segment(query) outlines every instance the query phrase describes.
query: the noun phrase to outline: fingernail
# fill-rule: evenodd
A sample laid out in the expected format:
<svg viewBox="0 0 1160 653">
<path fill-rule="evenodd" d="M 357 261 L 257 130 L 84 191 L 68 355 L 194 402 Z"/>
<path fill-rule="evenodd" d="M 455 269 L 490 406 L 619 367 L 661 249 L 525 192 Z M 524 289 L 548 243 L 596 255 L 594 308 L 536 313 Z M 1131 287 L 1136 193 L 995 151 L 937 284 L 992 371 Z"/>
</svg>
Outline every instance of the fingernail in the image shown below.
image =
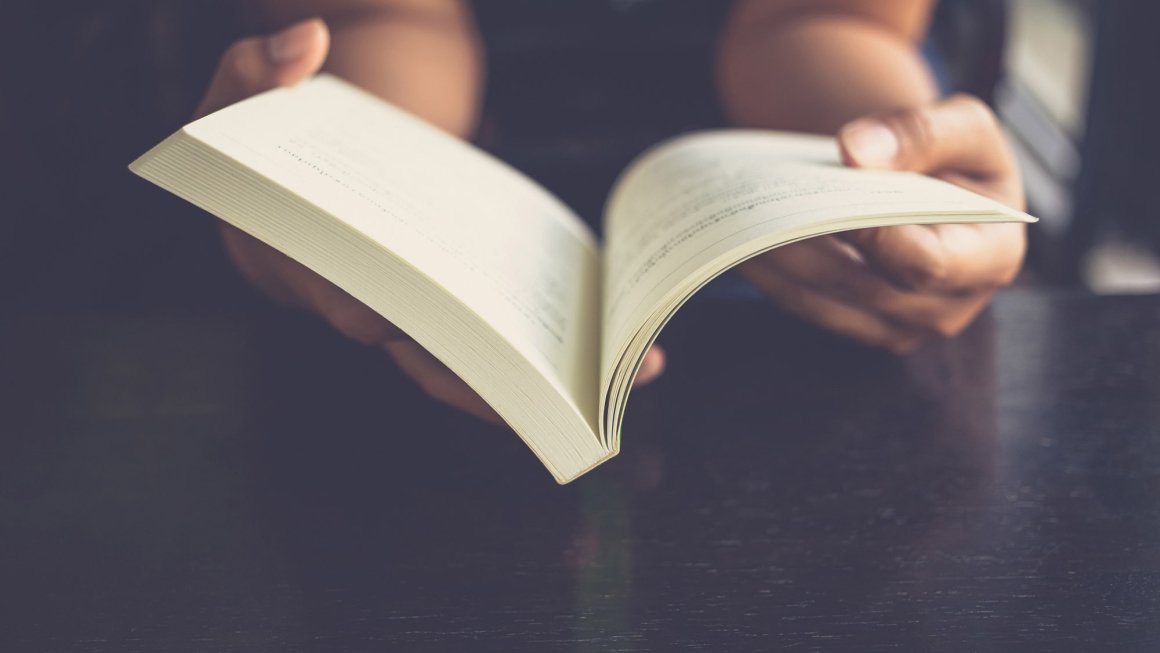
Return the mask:
<svg viewBox="0 0 1160 653">
<path fill-rule="evenodd" d="M 285 64 L 295 61 L 304 55 L 309 49 L 313 40 L 316 28 L 315 21 L 311 20 L 299 23 L 284 30 L 269 38 L 267 42 L 267 54 L 270 61 L 275 64 Z"/>
<path fill-rule="evenodd" d="M 841 139 L 854 162 L 860 166 L 867 167 L 890 167 L 899 152 L 899 142 L 893 131 L 881 123 L 871 120 L 853 123 L 842 131 Z"/>
</svg>

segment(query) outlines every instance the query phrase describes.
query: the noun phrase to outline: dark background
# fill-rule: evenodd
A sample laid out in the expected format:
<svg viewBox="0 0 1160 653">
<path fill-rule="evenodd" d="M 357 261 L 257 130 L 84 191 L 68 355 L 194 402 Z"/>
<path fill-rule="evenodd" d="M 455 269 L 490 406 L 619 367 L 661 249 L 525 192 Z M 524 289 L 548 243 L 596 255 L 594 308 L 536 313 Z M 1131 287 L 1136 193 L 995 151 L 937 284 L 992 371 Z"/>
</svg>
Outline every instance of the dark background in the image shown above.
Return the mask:
<svg viewBox="0 0 1160 653">
<path fill-rule="evenodd" d="M 218 249 L 212 219 L 128 173 L 127 163 L 187 120 L 224 46 L 258 28 L 230 2 L 17 2 L 4 6 L 9 28 L 0 43 L 0 293 L 0 651 L 101 651 L 648 650 L 768 650 L 774 646 L 859 650 L 1156 650 L 1160 632 L 1160 307 L 1155 298 L 1096 298 L 1080 292 L 1008 292 L 962 336 L 902 358 L 867 349 L 799 322 L 764 302 L 696 300 L 665 331 L 671 366 L 659 383 L 634 393 L 622 455 L 573 485 L 556 487 L 518 439 L 428 400 L 382 356 L 370 356 L 308 315 L 274 310 L 240 281 Z M 590 2 L 552 5 L 526 1 L 481 10 L 493 67 L 481 142 L 547 183 L 591 220 L 614 173 L 642 146 L 671 133 L 720 121 L 707 87 L 712 28 L 723 3 Z M 1096 67 L 1127 67 L 1096 82 L 1106 93 L 1104 146 L 1140 184 L 1117 183 L 1127 207 L 1135 189 L 1150 189 L 1147 127 L 1118 122 L 1123 101 L 1146 121 L 1154 93 L 1145 37 L 1153 26 L 1123 14 L 1112 23 L 1140 35 Z M 570 94 L 541 81 L 568 79 Z"/>
<path fill-rule="evenodd" d="M 238 310 L 262 302 L 238 281 L 215 242 L 211 219 L 127 173 L 126 164 L 188 120 L 223 49 L 236 38 L 269 30 L 237 2 L 176 0 L 107 2 L 11 0 L 3 10 L 11 28 L 0 44 L 0 194 L 0 292 L 12 310 L 52 310 L 62 306 L 170 311 Z M 488 53 L 488 85 L 479 143 L 548 186 L 589 221 L 597 223 L 608 185 L 635 154 L 661 139 L 686 130 L 722 125 L 711 76 L 714 40 L 729 3 L 712 0 L 633 0 L 584 1 L 491 0 L 474 3 Z M 1154 118 L 1160 105 L 1154 69 L 1160 43 L 1149 32 L 1160 18 L 1156 4 L 1114 1 L 1087 4 L 1093 31 L 1098 37 L 1083 173 L 1074 188 L 1078 220 L 1060 236 L 1046 237 L 1048 229 L 1033 229 L 1029 277 L 1048 284 L 1079 285 L 1080 262 L 1089 246 L 1111 228 L 1122 228 L 1145 243 L 1160 242 L 1150 184 L 1159 169 L 1160 131 Z M 943 85 L 990 97 L 999 76 L 1005 36 L 1003 1 L 942 1 L 926 49 Z"/>
<path fill-rule="evenodd" d="M 21 0 L 8 12 L 20 28 L 0 45 L 0 79 L 6 84 L 0 100 L 4 206 L 0 227 L 0 290 L 13 306 L 47 310 L 64 306 L 164 310 L 239 308 L 255 300 L 248 290 L 240 287 L 215 242 L 211 219 L 127 173 L 127 163 L 188 121 L 221 52 L 236 38 L 269 29 L 230 2 L 83 2 L 43 3 Z M 728 3 L 686 2 L 480 2 L 476 13 L 488 47 L 489 82 L 479 143 L 539 179 L 593 223 L 598 221 L 604 195 L 618 171 L 643 148 L 663 138 L 692 128 L 721 125 L 711 78 L 713 40 Z"/>
</svg>

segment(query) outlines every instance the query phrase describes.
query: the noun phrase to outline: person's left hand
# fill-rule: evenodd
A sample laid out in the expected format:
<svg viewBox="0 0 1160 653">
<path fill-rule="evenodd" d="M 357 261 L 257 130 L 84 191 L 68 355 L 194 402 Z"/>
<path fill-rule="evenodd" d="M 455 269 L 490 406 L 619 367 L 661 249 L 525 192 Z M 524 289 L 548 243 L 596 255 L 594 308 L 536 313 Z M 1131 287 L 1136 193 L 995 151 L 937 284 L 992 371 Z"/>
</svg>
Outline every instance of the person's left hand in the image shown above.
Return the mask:
<svg viewBox="0 0 1160 653">
<path fill-rule="evenodd" d="M 869 345 L 904 354 L 931 337 L 949 337 L 963 330 L 986 305 L 996 290 L 1012 282 L 1020 270 L 1026 246 L 1025 226 L 1021 223 L 912 225 L 861 230 L 810 239 L 773 250 L 741 265 L 740 272 L 783 307 L 805 319 Z M 938 177 L 1022 210 L 1025 200 L 1016 163 L 995 116 L 985 104 L 973 97 L 960 95 L 920 108 L 871 116 L 851 122 L 841 129 L 838 139 L 844 163 L 853 167 L 915 171 Z"/>
</svg>

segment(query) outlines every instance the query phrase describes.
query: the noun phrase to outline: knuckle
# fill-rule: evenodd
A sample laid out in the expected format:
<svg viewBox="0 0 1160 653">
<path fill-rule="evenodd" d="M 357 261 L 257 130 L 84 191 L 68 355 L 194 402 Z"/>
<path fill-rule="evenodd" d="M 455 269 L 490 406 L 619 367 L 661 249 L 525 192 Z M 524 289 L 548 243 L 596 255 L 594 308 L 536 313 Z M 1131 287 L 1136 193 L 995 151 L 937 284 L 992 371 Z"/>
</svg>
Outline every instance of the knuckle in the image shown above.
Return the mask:
<svg viewBox="0 0 1160 653">
<path fill-rule="evenodd" d="M 895 288 L 886 284 L 868 283 L 853 286 L 847 298 L 857 305 L 865 307 L 882 314 L 890 316 L 905 316 L 909 310 L 908 299 L 905 294 L 901 293 Z"/>
<path fill-rule="evenodd" d="M 950 272 L 945 258 L 932 252 L 924 252 L 901 270 L 902 281 L 909 289 L 920 292 L 939 287 L 946 281 Z"/>
<path fill-rule="evenodd" d="M 883 345 L 887 350 L 896 355 L 903 355 L 911 353 L 917 349 L 922 342 L 922 338 L 906 335 L 908 336 L 898 336 L 892 337 Z"/>
<path fill-rule="evenodd" d="M 1009 267 L 1001 272 L 997 277 L 995 283 L 995 289 L 1006 287 L 1012 285 L 1017 279 L 1021 270 L 1021 266 L 1017 264 Z"/>
<path fill-rule="evenodd" d="M 960 93 L 951 97 L 949 101 L 958 107 L 965 115 L 969 116 L 972 124 L 998 129 L 998 120 L 991 108 L 981 99 L 973 95 Z"/>
<path fill-rule="evenodd" d="M 459 407 L 461 397 L 458 391 L 458 380 L 443 373 L 433 372 L 420 375 L 417 382 L 421 390 L 429 396 L 443 403 Z"/>
<path fill-rule="evenodd" d="M 972 307 L 962 309 L 942 315 L 931 321 L 927 326 L 931 335 L 941 338 L 951 338 L 957 336 L 970 326 L 977 315 L 986 304 L 982 304 Z"/>
<path fill-rule="evenodd" d="M 931 329 L 935 335 L 941 338 L 950 338 L 959 334 L 965 327 L 968 321 L 960 318 L 943 318 L 935 321 L 931 326 Z"/>
<path fill-rule="evenodd" d="M 438 400 L 446 402 L 446 384 L 442 383 L 438 378 L 434 378 L 435 375 L 429 374 L 419 374 L 415 380 L 422 392 L 429 396 Z"/>
<path fill-rule="evenodd" d="M 934 114 L 928 108 L 922 107 L 897 113 L 892 119 L 893 127 L 900 140 L 900 150 L 903 157 L 921 158 L 923 154 L 931 150 L 936 144 L 936 124 Z"/>
<path fill-rule="evenodd" d="M 1008 262 L 1008 264 L 1001 272 L 998 277 L 998 283 L 997 288 L 1005 287 L 1013 284 L 1019 278 L 1027 252 L 1026 232 L 1022 225 L 1018 225 L 1017 231 Z"/>
<path fill-rule="evenodd" d="M 345 337 L 363 345 L 373 345 L 384 341 L 390 333 L 382 320 L 372 318 L 367 315 L 367 310 L 360 306 L 344 306 L 331 311 L 326 317 L 332 327 Z"/>
<path fill-rule="evenodd" d="M 1001 259 L 996 265 L 987 280 L 979 285 L 982 291 L 993 292 L 1014 284 L 1018 280 L 1022 270 L 1027 247 L 1024 233 L 1021 229 L 1013 242 L 1001 243 L 997 246 L 1003 248 L 995 255 Z"/>
</svg>

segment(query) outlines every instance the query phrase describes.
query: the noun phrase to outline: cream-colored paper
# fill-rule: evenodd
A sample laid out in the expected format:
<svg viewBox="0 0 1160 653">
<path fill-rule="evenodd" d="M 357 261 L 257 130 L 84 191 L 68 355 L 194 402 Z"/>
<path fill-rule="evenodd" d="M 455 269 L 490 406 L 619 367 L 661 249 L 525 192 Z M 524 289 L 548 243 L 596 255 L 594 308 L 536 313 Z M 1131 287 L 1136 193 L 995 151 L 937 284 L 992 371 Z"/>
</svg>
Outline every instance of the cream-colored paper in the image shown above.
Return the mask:
<svg viewBox="0 0 1160 653">
<path fill-rule="evenodd" d="M 843 229 L 917 222 L 1031 220 L 1028 216 L 939 181 L 904 173 L 869 173 L 840 167 L 832 139 L 765 132 L 725 131 L 688 135 L 653 149 L 626 170 L 613 191 L 606 217 L 607 252 L 603 256 L 588 228 L 554 197 L 498 160 L 337 79 L 323 75 L 297 87 L 262 94 L 194 122 L 134 162 L 133 171 L 218 216 L 313 269 L 400 327 L 476 390 L 506 420 L 560 483 L 570 481 L 619 451 L 620 424 L 632 379 L 643 355 L 674 311 L 704 283 L 746 258 L 786 242 Z"/>
<path fill-rule="evenodd" d="M 1029 216 L 945 182 L 913 173 L 860 171 L 841 166 L 835 141 L 827 137 L 741 130 L 725 130 L 685 136 L 652 149 L 631 166 L 616 185 L 606 212 L 603 325 L 601 380 L 605 436 L 610 447 L 616 448 L 620 414 L 639 361 L 673 311 L 707 281 L 755 254 L 798 239 L 841 230 L 906 223 L 994 221 L 1025 221 Z"/>
<path fill-rule="evenodd" d="M 264 93 L 194 122 L 133 164 L 132 170 L 208 210 L 310 267 L 395 323 L 447 365 L 497 410 L 562 482 L 573 477 L 607 454 L 596 436 L 600 255 L 590 230 L 558 200 L 508 166 L 338 79 L 322 76 L 299 86 Z"/>
<path fill-rule="evenodd" d="M 392 251 L 455 295 L 561 383 L 573 397 L 589 395 L 595 378 L 591 357 L 576 355 L 593 344 L 587 341 L 598 329 L 592 310 L 600 277 L 598 248 L 590 230 L 566 206 L 517 173 L 410 116 L 325 75 L 300 87 L 273 92 L 190 125 L 189 133 L 339 219 L 376 242 L 387 244 Z"/>
</svg>

